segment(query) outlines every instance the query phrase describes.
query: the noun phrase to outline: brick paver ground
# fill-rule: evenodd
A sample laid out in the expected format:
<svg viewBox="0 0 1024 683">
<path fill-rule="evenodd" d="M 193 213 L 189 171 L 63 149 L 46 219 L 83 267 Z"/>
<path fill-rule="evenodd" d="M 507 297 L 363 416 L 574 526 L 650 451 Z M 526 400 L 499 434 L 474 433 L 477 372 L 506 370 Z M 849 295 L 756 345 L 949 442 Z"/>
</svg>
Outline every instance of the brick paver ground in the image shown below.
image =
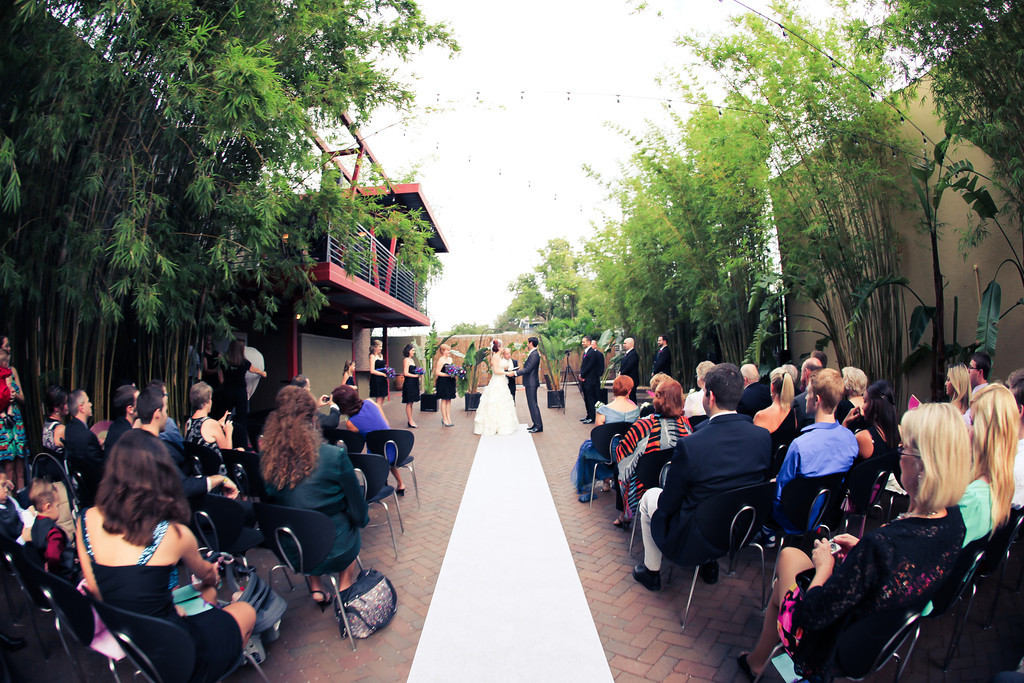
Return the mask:
<svg viewBox="0 0 1024 683">
<path fill-rule="evenodd" d="M 582 400 L 570 390 L 566 413 L 542 408 L 546 430 L 534 440 L 612 672 L 617 681 L 744 681 L 735 664 L 735 655 L 752 645 L 761 626 L 759 564 L 756 551 L 744 551 L 734 576 L 723 575 L 717 586 L 709 586 L 698 580 L 688 626 L 682 631 L 679 620 L 692 572 L 675 566 L 669 585 L 659 593 L 647 592 L 629 577 L 630 567 L 640 559 L 639 531 L 632 558 L 627 556 L 628 534 L 612 526 L 615 513 L 612 493 L 599 496 L 592 508 L 578 502 L 567 474 L 590 428 L 578 422 L 583 413 Z M 442 428 L 438 413 L 418 413 L 415 454 L 422 507 L 416 505 L 410 476 L 402 506 L 406 533 L 398 539 L 400 557 L 396 561 L 387 528 L 375 527 L 364 531 L 361 561 L 382 571 L 393 580 L 400 600 L 397 615 L 388 628 L 358 643 L 356 653 L 340 638 L 332 615 L 317 610 L 300 581 L 292 593 L 277 571 L 275 587 L 289 602 L 280 640 L 268 646 L 268 659 L 262 670 L 274 681 L 402 681 L 407 678 L 478 442 L 472 434 L 473 413 L 464 412 L 459 398 L 453 404 L 454 428 Z M 938 666 L 952 632 L 953 615 L 924 622 L 921 638 L 902 681 L 984 681 L 998 670 L 1015 668 L 1024 653 L 1024 596 L 1013 592 L 1024 556 L 1019 544 L 1011 557 L 993 628 L 985 632 L 980 625 L 994 598 L 995 576 L 982 580 L 958 654 L 945 675 Z M 37 615 L 43 641 L 51 653 L 46 664 L 16 593 L 16 609 L 22 609 L 20 624 L 12 626 L 10 604 L 0 625 L 6 632 L 26 636 L 33 645 L 9 656 L 16 674 L 28 681 L 44 678 L 69 681 L 75 675 L 60 647 L 51 618 Z M 109 675 L 103 658 L 74 644 L 71 649 L 92 680 Z M 392 400 L 384 409 L 393 425 L 405 424 L 403 405 Z M 265 573 L 272 563 L 270 551 L 257 549 L 248 558 Z M 249 682 L 261 679 L 245 667 L 228 680 Z M 521 390 L 516 402 L 521 422 L 530 422 Z M 382 520 L 383 512 L 374 505 L 370 523 Z M 544 572 L 524 558 L 523 571 Z M 891 663 L 879 678 L 892 676 Z M 494 590 L 515 590 L 515 586 L 496 586 Z M 458 643 L 452 643 L 452 656 L 458 656 Z"/>
</svg>

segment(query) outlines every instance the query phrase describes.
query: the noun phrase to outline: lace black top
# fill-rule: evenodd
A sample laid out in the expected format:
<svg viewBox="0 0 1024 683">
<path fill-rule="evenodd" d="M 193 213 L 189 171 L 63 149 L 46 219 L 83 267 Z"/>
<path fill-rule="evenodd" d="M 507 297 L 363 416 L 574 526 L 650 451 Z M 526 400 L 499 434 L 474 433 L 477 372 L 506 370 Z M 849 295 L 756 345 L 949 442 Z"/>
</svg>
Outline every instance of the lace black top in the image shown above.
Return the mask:
<svg viewBox="0 0 1024 683">
<path fill-rule="evenodd" d="M 912 517 L 898 520 L 867 533 L 823 585 L 804 592 L 793 614 L 793 626 L 816 631 L 825 628 L 851 613 L 857 617 L 884 610 L 899 608 L 923 609 L 955 566 L 965 533 L 964 523 L 958 508 L 954 506 L 948 509 L 945 517 L 938 519 Z"/>
</svg>

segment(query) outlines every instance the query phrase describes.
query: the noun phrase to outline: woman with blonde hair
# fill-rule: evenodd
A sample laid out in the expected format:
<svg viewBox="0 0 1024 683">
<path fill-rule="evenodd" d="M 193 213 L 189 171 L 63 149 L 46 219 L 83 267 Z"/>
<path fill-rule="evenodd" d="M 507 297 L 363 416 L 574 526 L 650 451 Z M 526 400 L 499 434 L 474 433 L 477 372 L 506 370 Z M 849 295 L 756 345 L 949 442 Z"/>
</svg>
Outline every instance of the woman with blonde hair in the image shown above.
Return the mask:
<svg viewBox="0 0 1024 683">
<path fill-rule="evenodd" d="M 454 365 L 450 344 L 444 343 L 438 347 L 439 356 L 436 362 L 434 371 L 436 392 L 439 403 L 443 426 L 453 428 L 454 424 L 451 420 L 451 404 L 456 395 L 456 380 L 454 376 L 444 372 L 445 365 Z"/>
<path fill-rule="evenodd" d="M 851 410 L 864 407 L 864 393 L 868 384 L 868 379 L 863 370 L 852 366 L 843 367 L 841 373 L 845 386 L 843 399 L 836 408 L 835 417 L 837 422 L 842 423 Z"/>
<path fill-rule="evenodd" d="M 759 412 L 754 416 L 753 423 L 768 430 L 771 434 L 773 455 L 783 445 L 788 446 L 796 437 L 799 433 L 796 414 L 792 406 L 795 390 L 791 375 L 779 366 L 770 373 L 770 387 L 772 399 L 772 404 Z"/>
<path fill-rule="evenodd" d="M 963 364 L 952 365 L 948 370 L 945 383 L 945 394 L 950 397 L 950 403 L 959 410 L 966 424 L 970 425 L 970 419 L 967 414 L 970 407 L 972 390 L 968 370 Z"/>
<path fill-rule="evenodd" d="M 317 418 L 317 403 L 308 390 L 293 386 L 286 386 L 277 394 L 277 408 L 268 416 L 261 442 L 261 468 L 272 502 L 286 506 L 320 511 L 330 517 L 335 527 L 335 535 L 329 555 L 310 572 L 309 583 L 314 601 L 324 610 L 332 601 L 331 591 L 326 590 L 321 577 L 330 572 L 339 572 L 339 591 L 348 588 L 355 579 L 357 571 L 356 561 L 361 546 L 360 529 L 368 524 L 368 507 L 343 443 L 335 446 L 324 443 Z"/>
<path fill-rule="evenodd" d="M 689 418 L 697 416 L 705 416 L 706 412 L 703 406 L 704 388 L 705 377 L 710 370 L 715 367 L 715 363 L 705 360 L 698 364 L 695 372 L 698 389 L 686 396 L 685 400 L 683 413 L 684 417 Z"/>
<path fill-rule="evenodd" d="M 974 463 L 973 478 L 960 502 L 960 508 L 967 530 L 964 544 L 987 535 L 1002 525 L 1009 518 L 1011 501 L 1014 491 L 1013 470 L 1016 456 L 1020 417 L 1013 394 L 1004 385 L 990 384 L 975 392 L 972 403 L 973 429 L 972 447 Z"/>
<path fill-rule="evenodd" d="M 901 459 L 902 481 L 910 496 L 909 511 L 892 522 L 869 532 L 861 539 L 842 533 L 833 539 L 840 549 L 834 557 L 828 540 L 816 540 L 811 558 L 795 547 L 781 549 L 777 580 L 765 614 L 761 635 L 753 651 L 738 656 L 739 667 L 751 680 L 768 665 L 768 656 L 780 639 L 793 659 L 798 673 L 805 677 L 826 676 L 837 627 L 846 622 L 887 610 L 922 610 L 954 569 L 966 533 L 958 504 L 970 477 L 967 451 L 970 447 L 966 427 L 956 410 L 947 404 L 926 404 L 904 415 L 901 427 L 904 446 Z"/>
</svg>

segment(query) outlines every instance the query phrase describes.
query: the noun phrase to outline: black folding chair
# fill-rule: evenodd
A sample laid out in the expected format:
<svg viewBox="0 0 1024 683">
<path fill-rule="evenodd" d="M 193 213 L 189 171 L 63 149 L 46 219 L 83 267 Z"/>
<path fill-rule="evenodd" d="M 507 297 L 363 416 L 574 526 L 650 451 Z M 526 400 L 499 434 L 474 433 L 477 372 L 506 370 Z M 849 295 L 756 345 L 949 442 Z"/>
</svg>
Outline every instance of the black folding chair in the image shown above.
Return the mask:
<svg viewBox="0 0 1024 683">
<path fill-rule="evenodd" d="M 200 543 L 204 547 L 216 552 L 226 552 L 234 556 L 244 558 L 244 553 L 264 542 L 264 536 L 259 530 L 245 525 L 245 514 L 242 504 L 227 497 L 215 494 L 207 494 L 193 514 L 193 528 Z"/>
<path fill-rule="evenodd" d="M 308 573 L 325 559 L 333 546 L 336 534 L 334 523 L 328 516 L 318 511 L 255 502 L 254 509 L 260 526 L 268 540 L 272 540 L 271 548 L 281 563 L 270 569 L 268 580 L 272 583 L 274 569 L 287 569 L 304 577 L 309 588 Z M 324 576 L 330 581 L 336 607 L 347 622 L 344 606 L 335 577 L 328 574 Z M 350 629 L 347 629 L 352 650 L 356 651 L 356 645 Z M 289 578 L 289 587 L 293 588 Z"/>
<path fill-rule="evenodd" d="M 986 538 L 974 540 L 961 550 L 953 570 L 940 587 L 932 599 L 933 610 L 928 614 L 928 619 L 937 619 L 942 616 L 955 604 L 960 604 L 959 613 L 954 623 L 954 629 L 946 655 L 941 665 L 943 671 L 947 670 L 957 647 L 976 592 L 975 578 L 978 567 L 985 552 Z M 964 594 L 969 594 L 965 605 L 963 598 Z"/>
<path fill-rule="evenodd" d="M 835 673 L 839 676 L 853 680 L 862 680 L 879 672 L 893 658 L 899 663 L 893 681 L 899 680 L 911 656 L 920 632 L 920 612 L 911 610 L 893 610 L 868 615 L 843 627 L 838 637 L 835 655 Z M 899 652 L 908 639 L 910 644 L 902 657 Z"/>
<path fill-rule="evenodd" d="M 603 456 L 605 460 L 596 462 L 593 468 L 589 506 L 592 507 L 595 493 L 597 468 L 602 464 L 615 468 L 616 458 L 614 447 L 616 447 L 633 423 L 622 422 L 599 425 L 591 429 L 590 441 L 595 451 Z"/>
<path fill-rule="evenodd" d="M 55 617 L 55 626 L 63 648 L 76 670 L 80 679 L 84 682 L 88 680 L 78 659 L 71 654 L 67 635 L 87 649 L 91 643 L 94 635 L 94 618 L 89 599 L 81 593 L 70 582 L 30 563 L 27 572 L 33 575 L 32 580 L 37 584 L 42 595 L 50 607 Z M 114 674 L 114 661 L 108 658 L 108 664 Z"/>
<path fill-rule="evenodd" d="M 266 486 L 262 477 L 259 454 L 248 451 L 231 450 L 222 451 L 224 462 L 228 470 L 228 475 L 238 488 L 240 496 L 248 500 L 259 499 L 265 495 Z"/>
<path fill-rule="evenodd" d="M 182 625 L 173 621 L 136 613 L 93 599 L 91 603 L 102 621 L 140 674 L 153 683 L 188 683 L 196 664 L 195 646 L 190 635 Z"/>
<path fill-rule="evenodd" d="M 848 529 L 849 518 L 854 515 L 860 515 L 862 519 L 858 537 L 863 537 L 867 516 L 871 508 L 876 506 L 879 499 L 893 470 L 899 466 L 900 452 L 891 452 L 884 454 L 876 455 L 850 469 L 845 480 L 845 491 L 842 497 L 845 503 L 842 523 L 844 531 Z"/>
<path fill-rule="evenodd" d="M 201 476 L 226 475 L 227 469 L 221 455 L 211 448 L 203 445 L 188 442 L 184 442 L 183 446 L 186 459 L 192 462 L 194 469 L 197 462 Z"/>
<path fill-rule="evenodd" d="M 984 555 L 978 567 L 978 576 L 984 578 L 992 575 L 998 570 L 999 574 L 994 593 L 992 605 L 989 616 L 984 625 L 985 630 L 990 629 L 993 623 L 1004 578 L 1006 565 L 1011 546 L 1018 535 L 1024 521 L 1024 510 L 1011 508 L 1010 516 L 1004 524 L 991 535 L 986 546 Z"/>
<path fill-rule="evenodd" d="M 758 547 L 761 558 L 762 592 L 761 604 L 765 603 L 767 586 L 764 559 L 764 547 L 752 541 L 766 518 L 770 515 L 776 486 L 770 482 L 739 488 L 717 494 L 699 503 L 695 512 L 697 528 L 710 545 L 726 550 L 717 556 L 705 558 L 696 564 L 686 605 L 681 620 L 681 626 L 685 629 L 699 570 L 699 565 L 723 557 L 729 557 L 728 574 L 735 573 L 735 566 L 739 551 L 748 546 Z"/>
<path fill-rule="evenodd" d="M 668 474 L 672 463 L 670 459 L 662 463 L 657 479 L 657 487 L 664 489 Z M 632 549 L 637 527 L 639 526 L 639 522 L 631 525 L 630 538 L 627 554 L 632 557 Z M 671 450 L 669 453 L 669 457 L 671 457 Z"/>
<path fill-rule="evenodd" d="M 402 520 L 398 498 L 393 487 L 387 484 L 390 466 L 385 456 L 371 453 L 363 454 L 349 454 L 349 457 L 353 466 L 357 471 L 357 476 L 362 476 L 366 500 L 368 504 L 378 504 L 384 509 L 386 516 L 386 524 L 390 531 L 394 550 L 397 560 L 399 555 L 395 536 L 388 506 L 385 501 L 389 497 L 393 497 L 401 529 L 404 535 L 404 524 Z"/>
<path fill-rule="evenodd" d="M 43 651 L 44 660 L 48 661 L 49 653 L 42 641 L 36 621 L 35 609 L 50 612 L 50 606 L 40 589 L 39 584 L 35 580 L 36 573 L 32 571 L 33 565 L 41 569 L 41 561 L 31 558 L 24 548 L 13 539 L 0 532 L 0 551 L 15 577 L 22 590 L 28 610 L 33 629 L 36 635 L 36 639 Z"/>
<path fill-rule="evenodd" d="M 344 429 L 329 429 L 324 431 L 324 437 L 327 442 L 335 446 L 339 442 L 344 442 L 348 454 L 361 453 L 365 445 L 365 440 L 362 434 Z"/>
<path fill-rule="evenodd" d="M 369 452 L 383 454 L 397 468 L 407 468 L 412 475 L 418 508 L 420 504 L 417 481 L 413 463 L 414 459 L 412 455 L 415 439 L 414 435 L 411 431 L 398 429 L 372 431 L 366 434 L 366 447 Z"/>
</svg>

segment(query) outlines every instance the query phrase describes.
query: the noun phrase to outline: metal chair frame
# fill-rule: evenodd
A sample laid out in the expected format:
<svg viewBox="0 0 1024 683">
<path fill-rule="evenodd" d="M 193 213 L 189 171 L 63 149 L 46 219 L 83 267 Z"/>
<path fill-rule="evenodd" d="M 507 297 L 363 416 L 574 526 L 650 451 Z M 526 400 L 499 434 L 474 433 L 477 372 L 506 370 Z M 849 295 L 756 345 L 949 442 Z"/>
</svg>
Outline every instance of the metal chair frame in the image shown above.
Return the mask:
<svg viewBox="0 0 1024 683">
<path fill-rule="evenodd" d="M 596 485 L 596 474 L 598 467 L 602 464 L 614 467 L 616 462 L 616 449 L 619 442 L 632 425 L 632 423 L 621 422 L 599 425 L 591 429 L 591 441 L 594 448 L 600 453 L 606 439 L 608 443 L 605 455 L 608 460 L 596 462 L 593 467 L 589 506 L 592 508 Z M 617 435 L 619 437 L 619 441 L 614 440 Z"/>
<path fill-rule="evenodd" d="M 396 560 L 399 556 L 396 539 L 388 505 L 384 502 L 386 498 L 393 497 L 402 534 L 405 533 L 398 497 L 393 486 L 387 485 L 387 477 L 389 473 L 390 466 L 385 456 L 371 453 L 349 455 L 361 483 L 367 503 L 371 505 L 375 503 L 380 505 L 384 509 L 386 516 L 386 523 L 391 534 Z M 376 490 L 371 491 L 371 486 Z"/>
<path fill-rule="evenodd" d="M 369 452 L 387 455 L 389 446 L 394 449 L 395 457 L 393 467 L 408 469 L 412 475 L 415 494 L 418 508 L 421 506 L 415 469 L 412 464 L 414 460 L 412 453 L 415 443 L 415 437 L 412 431 L 397 429 L 371 431 L 365 435 L 366 447 Z"/>
</svg>

